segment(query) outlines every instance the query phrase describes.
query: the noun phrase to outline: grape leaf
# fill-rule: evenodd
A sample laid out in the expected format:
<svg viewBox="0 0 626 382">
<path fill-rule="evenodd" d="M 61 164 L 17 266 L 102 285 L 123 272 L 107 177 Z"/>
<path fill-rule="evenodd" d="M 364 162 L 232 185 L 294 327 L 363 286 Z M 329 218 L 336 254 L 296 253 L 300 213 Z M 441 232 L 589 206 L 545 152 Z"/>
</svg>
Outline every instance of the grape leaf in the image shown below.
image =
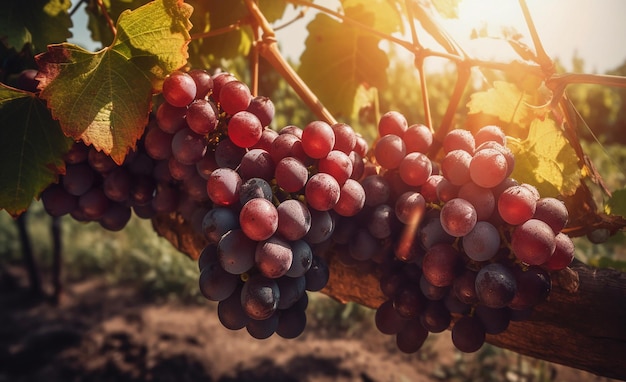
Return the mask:
<svg viewBox="0 0 626 382">
<path fill-rule="evenodd" d="M 2 184 L 0 191 L 0 209 L 4 209 L 15 217 L 25 211 L 33 199 L 39 196 L 40 192 L 49 184 L 56 181 L 58 174 L 64 172 L 65 168 L 62 156 L 71 148 L 72 140 L 64 136 L 57 121 L 53 120 L 45 104 L 33 94 L 8 87 L 0 83 L 0 177 Z"/>
<path fill-rule="evenodd" d="M 267 20 L 271 23 L 278 20 L 282 18 L 284 14 L 287 7 L 287 2 L 284 0 L 259 0 L 258 3 L 261 11 Z"/>
<path fill-rule="evenodd" d="M 335 116 L 349 118 L 352 114 L 354 100 L 358 87 L 362 84 L 379 88 L 384 88 L 387 84 L 386 69 L 389 63 L 387 56 L 378 46 L 380 39 L 343 23 L 339 22 L 324 14 L 319 14 L 308 25 L 309 34 L 305 43 L 307 47 L 300 58 L 301 64 L 298 71 L 303 80 L 309 85 L 311 89 L 329 109 Z M 366 17 L 364 8 L 360 6 L 345 12 L 354 14 L 361 13 L 357 18 L 362 20 Z M 370 12 L 369 19 L 373 22 L 373 16 Z"/>
<path fill-rule="evenodd" d="M 574 150 L 558 128 L 553 120 L 547 118 L 543 120 L 536 119 L 530 124 L 529 133 L 526 139 L 522 140 L 511 137 L 507 138 L 507 145 L 515 155 L 515 167 L 511 177 L 521 182 L 528 183 L 536 186 L 542 196 L 550 196 L 555 197 L 559 195 L 570 196 L 575 193 L 582 177 L 578 162 L 578 158 Z"/>
<path fill-rule="evenodd" d="M 342 0 L 342 7 L 345 9 L 346 15 L 357 21 L 361 22 L 377 30 L 385 33 L 404 32 L 403 21 L 396 3 L 385 0 Z M 351 9 L 356 9 L 360 6 L 364 7 L 370 11 L 366 13 L 358 12 L 351 12 Z M 365 16 L 364 19 L 358 17 Z M 375 16 L 372 19 L 371 15 Z"/>
<path fill-rule="evenodd" d="M 622 188 L 613 192 L 611 198 L 607 202 L 605 208 L 605 213 L 612 215 L 618 215 L 626 217 L 626 188 Z"/>
<path fill-rule="evenodd" d="M 70 0 L 34 0 L 27 3 L 19 1 L 3 1 L 0 7 L 0 40 L 9 48 L 13 48 L 17 51 L 21 51 L 26 43 L 32 43 L 35 52 L 43 52 L 48 44 L 66 41 L 71 35 L 69 28 L 73 27 L 68 11 L 71 5 Z"/>
<path fill-rule="evenodd" d="M 519 130 L 526 131 L 525 127 L 535 118 L 529 105 L 532 101 L 531 95 L 521 91 L 515 84 L 502 81 L 495 81 L 492 88 L 485 91 L 475 93 L 471 95 L 470 100 L 467 105 L 469 115 L 482 113 L 488 115 L 498 118 L 502 123 L 501 127 L 509 135 L 520 137 Z"/>
<path fill-rule="evenodd" d="M 170 72 L 186 64 L 190 24 L 188 19 L 192 10 L 190 6 L 175 0 L 162 0 L 149 3 L 133 11 L 126 11 L 121 14 L 117 26 L 117 35 L 111 46 L 94 53 L 72 44 L 67 43 L 49 46 L 48 51 L 36 57 L 39 68 L 38 80 L 42 98 L 46 100 L 54 118 L 59 120 L 64 133 L 76 140 L 80 139 L 111 156 L 118 165 L 122 163 L 129 149 L 133 148 L 143 133 L 151 107 L 152 94 L 160 90 L 163 78 Z"/>
<path fill-rule="evenodd" d="M 89 2 L 85 9 L 88 14 L 88 28 L 91 32 L 91 40 L 102 42 L 102 46 L 107 46 L 111 44 L 115 36 L 109 26 L 107 20 L 103 14 L 99 5 L 95 2 Z M 122 12 L 131 9 L 135 9 L 149 2 L 149 0 L 110 0 L 105 2 L 107 9 L 107 13 L 112 20 L 117 20 Z"/>
</svg>

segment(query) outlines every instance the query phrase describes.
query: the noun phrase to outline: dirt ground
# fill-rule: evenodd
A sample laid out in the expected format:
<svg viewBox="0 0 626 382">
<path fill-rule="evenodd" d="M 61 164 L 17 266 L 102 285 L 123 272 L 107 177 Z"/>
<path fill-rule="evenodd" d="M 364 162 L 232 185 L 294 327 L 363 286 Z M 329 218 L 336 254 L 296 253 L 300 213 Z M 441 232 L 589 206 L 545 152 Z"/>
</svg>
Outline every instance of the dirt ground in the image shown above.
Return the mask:
<svg viewBox="0 0 626 382">
<path fill-rule="evenodd" d="M 215 303 L 203 305 L 148 301 L 131 286 L 109 286 L 102 277 L 66 284 L 63 298 L 58 306 L 30 297 L 18 272 L 17 284 L 0 278 L 0 382 L 39 381 L 211 381 L 225 382 L 246 381 L 404 381 L 484 380 L 534 381 L 543 377 L 534 373 L 513 373 L 502 365 L 502 355 L 483 358 L 483 363 L 475 362 L 460 364 L 459 354 L 453 350 L 448 332 L 429 338 L 424 349 L 411 356 L 396 351 L 393 339 L 377 332 L 371 327 L 348 335 L 331 333 L 311 318 L 304 334 L 295 340 L 286 340 L 276 336 L 261 341 L 252 339 L 245 330 L 233 332 L 223 328 L 217 320 Z M 556 365 L 549 365 L 543 380 L 574 381 L 607 381 L 590 374 Z"/>
</svg>

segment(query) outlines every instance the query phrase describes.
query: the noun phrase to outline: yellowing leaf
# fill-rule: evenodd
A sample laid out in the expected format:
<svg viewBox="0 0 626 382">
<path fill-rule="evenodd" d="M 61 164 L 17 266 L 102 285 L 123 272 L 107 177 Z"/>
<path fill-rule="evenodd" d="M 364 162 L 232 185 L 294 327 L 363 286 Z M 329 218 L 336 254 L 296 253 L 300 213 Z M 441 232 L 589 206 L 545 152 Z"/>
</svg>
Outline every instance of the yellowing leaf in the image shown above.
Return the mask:
<svg viewBox="0 0 626 382">
<path fill-rule="evenodd" d="M 65 167 L 62 157 L 70 148 L 72 141 L 64 136 L 57 122 L 52 119 L 49 112 L 44 103 L 31 93 L 17 90 L 0 84 L 0 178 L 1 182 L 0 193 L 0 209 L 4 209 L 13 216 L 17 216 L 26 210 L 34 198 L 38 197 L 42 190 L 57 179 L 58 174 L 63 172 Z"/>
<path fill-rule="evenodd" d="M 534 116 L 528 105 L 531 101 L 531 97 L 525 93 L 521 92 L 515 84 L 502 81 L 495 81 L 493 87 L 485 91 L 474 93 L 471 97 L 467 105 L 469 109 L 468 114 L 476 114 L 481 113 L 496 117 L 502 122 L 502 127 L 508 135 L 519 136 L 516 130 L 527 125 Z"/>
<path fill-rule="evenodd" d="M 161 0 L 149 3 L 133 11 L 126 11 L 121 14 L 117 27 L 117 35 L 111 46 L 95 53 L 71 44 L 50 45 L 47 52 L 36 57 L 40 70 L 37 77 L 42 98 L 46 100 L 54 118 L 59 120 L 63 132 L 76 140 L 81 140 L 110 155 L 118 164 L 122 163 L 129 149 L 135 147 L 136 142 L 142 135 L 151 107 L 151 95 L 160 89 L 163 77 L 186 63 L 190 24 L 188 19 L 192 10 L 190 6 L 175 0 Z"/>
<path fill-rule="evenodd" d="M 574 194 L 580 182 L 581 174 L 576 153 L 558 128 L 553 120 L 549 119 L 541 120 L 536 119 L 530 124 L 528 137 L 523 140 L 513 138 L 507 139 L 507 145 L 515 155 L 515 167 L 511 176 L 520 182 L 528 183 L 536 186 L 542 196 L 550 196 L 555 197 L 559 195 L 570 196 Z"/>
<path fill-rule="evenodd" d="M 298 71 L 303 80 L 310 86 L 312 90 L 335 116 L 347 118 L 352 114 L 355 96 L 359 85 L 364 84 L 383 89 L 387 84 L 386 69 L 389 63 L 386 54 L 378 46 L 379 42 L 378 38 L 343 23 L 338 22 L 325 14 L 319 14 L 308 26 L 309 35 L 306 41 L 306 48 L 301 57 L 301 64 Z M 353 12 L 366 12 L 361 5 L 358 9 L 351 8 Z M 360 18 L 366 17 L 363 13 Z"/>
<path fill-rule="evenodd" d="M 351 19 L 361 22 L 377 30 L 385 33 L 404 32 L 402 18 L 396 3 L 385 0 L 343 0 L 342 5 L 347 15 L 350 15 Z M 359 8 L 357 7 L 363 7 L 369 11 L 367 15 L 363 20 L 358 16 L 364 14 L 360 12 L 355 13 L 350 10 Z M 370 14 L 374 16 L 373 18 L 369 16 Z"/>
</svg>

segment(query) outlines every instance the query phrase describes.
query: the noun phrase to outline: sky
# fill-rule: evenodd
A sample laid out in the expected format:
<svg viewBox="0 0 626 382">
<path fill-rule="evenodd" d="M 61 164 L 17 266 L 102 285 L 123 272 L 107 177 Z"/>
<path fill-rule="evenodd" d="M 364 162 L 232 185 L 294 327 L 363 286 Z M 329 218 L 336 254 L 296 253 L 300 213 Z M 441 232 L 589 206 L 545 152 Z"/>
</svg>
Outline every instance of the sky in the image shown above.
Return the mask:
<svg viewBox="0 0 626 382">
<path fill-rule="evenodd" d="M 571 70 L 571 61 L 575 54 L 584 59 L 586 72 L 602 73 L 621 65 L 626 59 L 626 0 L 526 0 L 546 52 L 553 58 L 559 58 L 566 69 Z M 487 23 L 490 29 L 496 30 L 499 25 L 513 26 L 528 38 L 524 40 L 530 44 L 530 38 L 518 2 L 514 0 L 462 0 L 459 6 L 459 19 L 444 20 L 449 31 L 462 45 L 469 44 L 468 39 L 472 29 Z M 277 37 L 285 55 L 292 60 L 297 61 L 303 49 L 306 36 L 306 25 L 318 12 L 310 8 L 306 14 L 305 18 L 278 32 Z M 74 37 L 71 41 L 90 49 L 98 48 L 91 42 L 86 26 L 86 12 L 82 9 L 76 12 L 74 19 Z M 339 0 L 319 0 L 315 2 L 337 10 Z M 290 5 L 287 13 L 283 20 L 276 21 L 276 25 L 293 18 L 296 13 Z"/>
</svg>

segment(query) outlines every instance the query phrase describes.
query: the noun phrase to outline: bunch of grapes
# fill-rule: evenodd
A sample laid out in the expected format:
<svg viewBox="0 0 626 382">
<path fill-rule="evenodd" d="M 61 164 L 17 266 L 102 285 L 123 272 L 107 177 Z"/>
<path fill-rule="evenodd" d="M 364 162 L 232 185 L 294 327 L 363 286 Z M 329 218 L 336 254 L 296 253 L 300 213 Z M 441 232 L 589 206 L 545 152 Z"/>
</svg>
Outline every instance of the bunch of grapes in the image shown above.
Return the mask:
<svg viewBox="0 0 626 382">
<path fill-rule="evenodd" d="M 363 180 L 364 186 L 368 179 L 377 184 L 376 189 L 366 193 L 366 205 L 373 199 L 368 225 L 368 234 L 378 239 L 390 237 L 393 244 L 381 261 L 383 265 L 379 285 L 387 300 L 376 310 L 375 323 L 382 333 L 395 335 L 398 348 L 405 352 L 415 352 L 421 347 L 430 332 L 441 332 L 451 327 L 452 342 L 460 351 L 473 352 L 481 348 L 487 334 L 496 334 L 505 330 L 511 320 L 522 320 L 528 317 L 534 306 L 545 300 L 551 289 L 550 272 L 562 269 L 569 265 L 574 255 L 574 246 L 570 238 L 561 231 L 568 221 L 568 212 L 563 202 L 551 197 L 541 198 L 536 188 L 528 184 L 520 184 L 510 177 L 515 163 L 514 156 L 506 146 L 506 135 L 496 126 L 486 126 L 474 133 L 460 129 L 450 131 L 443 140 L 443 157 L 438 164 L 426 156 L 433 139 L 431 131 L 423 125 L 407 126 L 406 120 L 400 113 L 388 112 L 379 123 L 380 138 L 375 147 L 374 152 L 382 174 L 371 175 Z"/>
</svg>

